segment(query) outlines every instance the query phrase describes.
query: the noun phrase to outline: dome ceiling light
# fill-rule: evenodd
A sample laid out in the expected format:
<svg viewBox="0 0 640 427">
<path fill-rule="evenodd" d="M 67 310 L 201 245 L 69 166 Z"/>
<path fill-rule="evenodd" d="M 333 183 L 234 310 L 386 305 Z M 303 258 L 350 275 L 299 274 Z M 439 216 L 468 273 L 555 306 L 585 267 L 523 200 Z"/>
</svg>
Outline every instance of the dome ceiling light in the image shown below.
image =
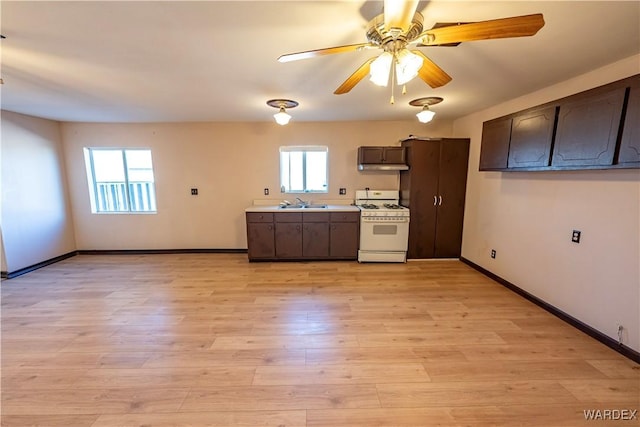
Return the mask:
<svg viewBox="0 0 640 427">
<path fill-rule="evenodd" d="M 271 99 L 266 102 L 269 106 L 280 109 L 278 113 L 274 114 L 275 121 L 280 125 L 285 125 L 289 123 L 291 116 L 286 112 L 286 108 L 294 108 L 300 104 L 296 101 L 285 99 Z"/>
<path fill-rule="evenodd" d="M 435 115 L 435 112 L 429 109 L 429 106 L 437 104 L 443 101 L 443 98 L 439 97 L 425 97 L 421 98 L 415 99 L 409 102 L 410 105 L 415 106 L 423 107 L 421 111 L 416 114 L 416 115 L 421 123 L 427 123 L 431 121 Z"/>
</svg>

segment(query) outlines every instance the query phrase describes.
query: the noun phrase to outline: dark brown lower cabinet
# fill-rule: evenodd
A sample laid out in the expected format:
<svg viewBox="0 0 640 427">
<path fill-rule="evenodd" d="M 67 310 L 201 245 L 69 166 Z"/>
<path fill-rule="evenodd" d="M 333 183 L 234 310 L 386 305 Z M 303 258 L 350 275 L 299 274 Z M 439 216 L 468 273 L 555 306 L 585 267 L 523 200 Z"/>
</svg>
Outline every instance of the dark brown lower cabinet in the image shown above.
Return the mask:
<svg viewBox="0 0 640 427">
<path fill-rule="evenodd" d="M 469 139 L 440 138 L 442 139 L 407 139 L 402 141 L 407 150 L 409 170 L 400 172 L 401 204 L 410 208 L 409 240 L 407 258 L 412 259 L 443 258 L 456 258 L 460 256 L 464 215 L 464 210 L 469 149 Z"/>
<path fill-rule="evenodd" d="M 250 259 L 267 259 L 275 257 L 275 237 L 273 219 L 273 214 L 269 213 L 259 213 L 249 212 L 246 215 L 247 227 L 248 255 Z"/>
<path fill-rule="evenodd" d="M 275 243 L 276 257 L 281 258 L 287 258 L 300 257 L 302 254 L 302 212 L 285 212 L 274 214 L 275 236 Z"/>
<path fill-rule="evenodd" d="M 308 213 L 303 213 L 302 254 L 303 257 L 329 257 L 329 213 L 321 212 L 310 212 Z"/>
<path fill-rule="evenodd" d="M 357 254 L 359 243 L 359 212 L 284 212 L 268 213 L 246 212 L 248 253 L 250 260 L 262 260 L 351 259 L 357 259 Z"/>
<path fill-rule="evenodd" d="M 359 213 L 347 213 L 341 214 L 337 213 L 332 215 L 330 226 L 330 256 L 334 258 L 340 258 L 349 259 L 356 258 L 359 245 Z"/>
</svg>

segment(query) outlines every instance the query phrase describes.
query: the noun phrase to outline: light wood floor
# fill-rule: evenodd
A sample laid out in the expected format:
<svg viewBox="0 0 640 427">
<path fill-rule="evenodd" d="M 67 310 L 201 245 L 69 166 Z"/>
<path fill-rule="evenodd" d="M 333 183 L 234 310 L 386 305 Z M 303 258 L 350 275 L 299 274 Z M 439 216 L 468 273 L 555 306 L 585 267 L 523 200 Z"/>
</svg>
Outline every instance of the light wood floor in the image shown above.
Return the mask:
<svg viewBox="0 0 640 427">
<path fill-rule="evenodd" d="M 2 426 L 16 426 L 298 426 L 564 426 L 639 425 L 637 421 L 585 421 L 584 410 L 638 410 L 640 396 L 640 367 L 458 261 L 360 265 L 355 262 L 284 263 L 248 263 L 245 255 L 201 255 L 79 256 L 2 283 Z"/>
</svg>

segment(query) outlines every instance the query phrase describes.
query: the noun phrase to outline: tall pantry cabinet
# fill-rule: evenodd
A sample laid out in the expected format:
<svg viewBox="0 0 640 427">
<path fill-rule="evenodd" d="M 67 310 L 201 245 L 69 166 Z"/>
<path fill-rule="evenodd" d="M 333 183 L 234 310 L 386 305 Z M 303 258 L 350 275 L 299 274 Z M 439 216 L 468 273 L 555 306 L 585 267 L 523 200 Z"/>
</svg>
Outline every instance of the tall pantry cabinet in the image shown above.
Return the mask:
<svg viewBox="0 0 640 427">
<path fill-rule="evenodd" d="M 462 234 L 470 139 L 454 138 L 425 138 L 411 137 L 401 141 L 406 150 L 409 170 L 400 172 L 400 203 L 411 210 L 407 259 L 442 258 L 459 258 L 461 251 Z"/>
</svg>

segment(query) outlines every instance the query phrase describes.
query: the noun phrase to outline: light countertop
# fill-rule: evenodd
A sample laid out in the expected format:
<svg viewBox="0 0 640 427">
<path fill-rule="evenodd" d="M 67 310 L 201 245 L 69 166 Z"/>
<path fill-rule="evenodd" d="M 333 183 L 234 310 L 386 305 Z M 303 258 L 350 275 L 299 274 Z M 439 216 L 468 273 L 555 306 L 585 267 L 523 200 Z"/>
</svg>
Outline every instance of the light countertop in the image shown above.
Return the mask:
<svg viewBox="0 0 640 427">
<path fill-rule="evenodd" d="M 245 209 L 245 212 L 359 212 L 359 208 L 355 206 L 351 205 L 330 205 L 328 203 L 326 208 L 282 208 L 278 205 L 254 205 L 249 207 Z"/>
</svg>

